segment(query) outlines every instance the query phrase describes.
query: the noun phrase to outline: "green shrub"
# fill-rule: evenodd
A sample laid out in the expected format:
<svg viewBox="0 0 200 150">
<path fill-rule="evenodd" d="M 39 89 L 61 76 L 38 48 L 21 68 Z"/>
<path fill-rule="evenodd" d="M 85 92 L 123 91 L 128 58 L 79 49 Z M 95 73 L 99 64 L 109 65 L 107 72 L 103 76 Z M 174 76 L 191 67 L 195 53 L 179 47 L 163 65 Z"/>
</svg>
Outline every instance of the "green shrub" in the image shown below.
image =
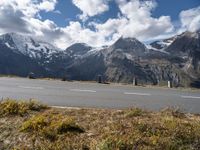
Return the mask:
<svg viewBox="0 0 200 150">
<path fill-rule="evenodd" d="M 39 111 L 43 109 L 45 109 L 48 107 L 44 105 L 39 103 L 39 102 L 33 100 L 27 101 L 18 101 L 11 99 L 6 99 L 1 101 L 0 102 L 0 116 L 15 115 L 21 115 L 21 116 L 29 112 L 30 111 Z"/>
<path fill-rule="evenodd" d="M 21 130 L 24 131 L 32 132 L 33 131 L 39 131 L 43 129 L 44 129 L 44 127 L 48 125 L 48 122 L 44 116 L 40 115 L 36 116 L 35 116 L 31 118 L 25 122 L 24 122 L 22 127 Z"/>
<path fill-rule="evenodd" d="M 130 109 L 126 112 L 126 115 L 129 117 L 134 117 L 143 116 L 145 113 L 146 112 L 139 108 L 132 108 Z"/>
<path fill-rule="evenodd" d="M 48 108 L 47 105 L 42 104 L 35 100 L 30 99 L 32 100 L 29 101 L 24 103 L 28 105 L 29 110 L 35 111 L 39 111 L 43 109 L 47 109 Z"/>
<path fill-rule="evenodd" d="M 162 111 L 162 115 L 171 116 L 178 118 L 185 118 L 185 114 L 178 108 L 167 108 L 163 110 Z"/>
<path fill-rule="evenodd" d="M 76 124 L 75 120 L 74 119 L 69 117 L 65 117 L 60 114 L 48 113 L 42 113 L 44 114 L 37 115 L 29 119 L 22 124 L 21 131 L 26 132 L 34 133 L 39 134 L 47 138 L 47 139 L 54 140 L 56 139 L 57 135 L 66 133 L 70 132 L 71 133 L 83 133 L 84 131 L 84 129 Z"/>
<path fill-rule="evenodd" d="M 62 122 L 58 124 L 57 129 L 58 133 L 61 134 L 68 132 L 70 132 L 83 133 L 84 132 L 83 128 L 79 127 L 74 121 L 73 119 L 69 118 L 62 121 Z"/>
<path fill-rule="evenodd" d="M 125 137 L 116 136 L 114 137 L 109 137 L 106 139 L 100 142 L 97 147 L 98 147 L 99 150 L 130 150 L 135 149 L 135 148 L 137 144 L 136 140 L 131 138 L 130 136 L 129 139 L 123 138 Z"/>
<path fill-rule="evenodd" d="M 42 131 L 41 129 L 41 135 L 45 137 L 47 139 L 51 141 L 55 141 L 57 138 L 57 134 L 55 129 L 51 127 L 46 127 L 45 129 L 44 127 Z"/>
</svg>

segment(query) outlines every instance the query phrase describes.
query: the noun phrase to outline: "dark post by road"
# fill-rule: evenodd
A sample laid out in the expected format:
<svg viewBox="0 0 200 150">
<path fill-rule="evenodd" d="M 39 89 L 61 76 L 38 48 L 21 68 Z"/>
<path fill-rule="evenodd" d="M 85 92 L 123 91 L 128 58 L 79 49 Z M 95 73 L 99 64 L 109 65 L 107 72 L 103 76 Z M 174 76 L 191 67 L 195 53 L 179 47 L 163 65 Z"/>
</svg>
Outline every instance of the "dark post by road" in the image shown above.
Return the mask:
<svg viewBox="0 0 200 150">
<path fill-rule="evenodd" d="M 168 88 L 172 88 L 172 81 L 168 81 Z"/>
<path fill-rule="evenodd" d="M 31 71 L 28 75 L 28 78 L 31 79 L 35 79 L 36 77 L 34 73 L 32 72 Z"/>
<path fill-rule="evenodd" d="M 98 75 L 98 83 L 102 83 L 102 75 Z"/>
<path fill-rule="evenodd" d="M 138 85 L 138 82 L 136 77 L 134 77 L 133 80 L 133 85 L 136 86 Z"/>
</svg>

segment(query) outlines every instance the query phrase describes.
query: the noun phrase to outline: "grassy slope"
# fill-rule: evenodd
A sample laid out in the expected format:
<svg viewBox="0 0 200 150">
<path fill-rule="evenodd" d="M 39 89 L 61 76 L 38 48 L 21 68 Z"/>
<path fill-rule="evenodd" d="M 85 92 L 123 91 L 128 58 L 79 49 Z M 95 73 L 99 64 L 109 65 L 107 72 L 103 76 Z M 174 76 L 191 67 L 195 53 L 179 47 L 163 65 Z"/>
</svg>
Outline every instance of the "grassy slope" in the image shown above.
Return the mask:
<svg viewBox="0 0 200 150">
<path fill-rule="evenodd" d="M 126 150 L 139 149 L 143 150 L 148 149 L 200 149 L 200 115 L 185 114 L 174 110 L 167 110 L 155 113 L 141 110 L 136 108 L 124 110 L 89 109 L 67 109 L 49 108 L 32 101 L 27 103 L 17 102 L 15 101 L 7 100 L 0 103 L 0 149 L 34 149 L 65 150 L 82 149 L 86 150 L 88 149 L 97 150 L 95 149 L 104 150 Z"/>
</svg>

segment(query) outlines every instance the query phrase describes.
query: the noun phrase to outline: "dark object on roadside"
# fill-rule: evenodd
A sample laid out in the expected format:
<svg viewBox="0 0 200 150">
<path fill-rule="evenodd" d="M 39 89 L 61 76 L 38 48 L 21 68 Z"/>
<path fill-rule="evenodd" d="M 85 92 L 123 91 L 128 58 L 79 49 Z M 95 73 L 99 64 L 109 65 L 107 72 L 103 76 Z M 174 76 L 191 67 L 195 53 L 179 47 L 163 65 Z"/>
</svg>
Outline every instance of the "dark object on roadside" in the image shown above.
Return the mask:
<svg viewBox="0 0 200 150">
<path fill-rule="evenodd" d="M 98 75 L 98 83 L 102 83 L 102 75 Z"/>
<path fill-rule="evenodd" d="M 133 85 L 137 86 L 138 84 L 138 80 L 135 76 L 135 78 L 133 78 Z"/>
<path fill-rule="evenodd" d="M 67 77 L 63 77 L 62 80 L 63 81 L 67 81 Z"/>
<path fill-rule="evenodd" d="M 172 88 L 173 86 L 173 82 L 172 81 L 168 81 L 168 88 Z"/>
<path fill-rule="evenodd" d="M 32 72 L 30 72 L 28 76 L 29 79 L 36 79 L 36 77 L 34 73 Z"/>
<path fill-rule="evenodd" d="M 108 82 L 104 81 L 103 84 L 111 84 Z"/>
<path fill-rule="evenodd" d="M 200 88 L 200 79 L 193 81 L 190 85 L 191 87 L 196 88 Z"/>
</svg>

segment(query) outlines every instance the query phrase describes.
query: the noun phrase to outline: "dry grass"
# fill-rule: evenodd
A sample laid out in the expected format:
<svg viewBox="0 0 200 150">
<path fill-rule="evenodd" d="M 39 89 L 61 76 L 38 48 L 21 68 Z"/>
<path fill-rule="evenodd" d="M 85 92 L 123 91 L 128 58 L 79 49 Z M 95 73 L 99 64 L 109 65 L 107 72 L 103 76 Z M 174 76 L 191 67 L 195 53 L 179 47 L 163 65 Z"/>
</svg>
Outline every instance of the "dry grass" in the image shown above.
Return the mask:
<svg viewBox="0 0 200 150">
<path fill-rule="evenodd" d="M 185 114 L 177 110 L 167 109 L 163 111 L 154 113 L 155 112 L 149 112 L 136 108 L 125 110 L 88 109 L 60 109 L 52 108 L 37 112 L 33 111 L 29 111 L 28 115 L 24 116 L 16 115 L 8 115 L 0 118 L 0 149 L 39 150 L 72 150 L 76 149 L 89 150 L 87 149 L 96 150 L 144 150 L 165 149 L 169 150 L 186 149 L 196 150 L 200 149 L 200 115 Z"/>
</svg>

